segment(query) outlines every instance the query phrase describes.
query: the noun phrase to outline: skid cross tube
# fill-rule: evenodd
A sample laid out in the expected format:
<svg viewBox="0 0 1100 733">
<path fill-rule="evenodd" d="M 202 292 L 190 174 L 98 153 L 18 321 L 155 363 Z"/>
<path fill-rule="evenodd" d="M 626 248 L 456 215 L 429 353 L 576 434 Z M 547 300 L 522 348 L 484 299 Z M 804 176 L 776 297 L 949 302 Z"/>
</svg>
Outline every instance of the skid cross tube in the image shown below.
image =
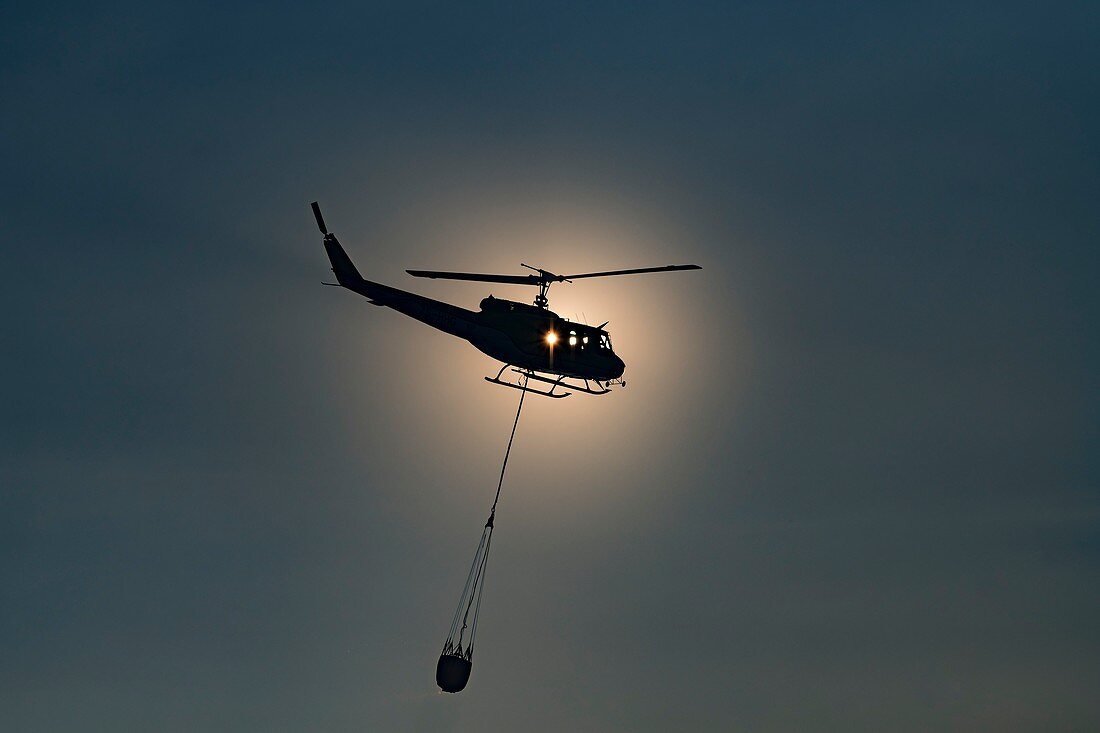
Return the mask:
<svg viewBox="0 0 1100 733">
<path fill-rule="evenodd" d="M 588 379 L 584 379 L 585 385 L 581 386 L 577 384 L 564 381 L 566 376 L 562 375 L 556 379 L 552 379 L 536 374 L 532 373 L 528 375 L 530 379 L 562 386 L 564 388 L 589 394 L 598 395 L 608 394 L 612 390 L 604 388 L 596 390 L 591 389 Z"/>
<path fill-rule="evenodd" d="M 531 371 L 515 368 L 512 370 L 524 377 L 524 385 L 517 384 L 502 380 L 501 377 L 505 370 L 512 366 L 506 363 L 500 370 L 495 377 L 484 377 L 487 382 L 519 390 L 525 393 L 532 393 L 556 399 L 558 399 L 570 396 L 570 392 L 560 393 L 555 393 L 554 390 L 564 377 L 554 380 L 543 378 L 536 375 Z M 527 380 L 533 379 L 550 383 L 555 385 L 551 389 L 546 391 L 534 389 L 527 386 Z"/>
</svg>

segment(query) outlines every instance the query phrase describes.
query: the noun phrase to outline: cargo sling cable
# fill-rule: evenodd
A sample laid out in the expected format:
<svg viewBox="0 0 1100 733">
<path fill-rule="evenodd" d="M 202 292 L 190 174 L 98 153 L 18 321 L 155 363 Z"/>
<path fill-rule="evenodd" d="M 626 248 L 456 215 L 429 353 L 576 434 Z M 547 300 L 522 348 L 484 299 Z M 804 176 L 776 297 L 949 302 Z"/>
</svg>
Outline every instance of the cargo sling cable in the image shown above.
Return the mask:
<svg viewBox="0 0 1100 733">
<path fill-rule="evenodd" d="M 457 607 L 437 665 L 436 677 L 437 685 L 445 692 L 457 693 L 466 687 L 471 672 L 473 651 L 482 594 L 495 519 L 495 512 L 500 496 L 504 476 L 526 393 L 525 389 L 521 393 L 519 403 L 504 458 L 495 497 Z M 464 649 L 463 643 L 468 627 L 471 633 Z M 523 387 L 526 388 L 527 375 L 523 375 Z"/>
</svg>

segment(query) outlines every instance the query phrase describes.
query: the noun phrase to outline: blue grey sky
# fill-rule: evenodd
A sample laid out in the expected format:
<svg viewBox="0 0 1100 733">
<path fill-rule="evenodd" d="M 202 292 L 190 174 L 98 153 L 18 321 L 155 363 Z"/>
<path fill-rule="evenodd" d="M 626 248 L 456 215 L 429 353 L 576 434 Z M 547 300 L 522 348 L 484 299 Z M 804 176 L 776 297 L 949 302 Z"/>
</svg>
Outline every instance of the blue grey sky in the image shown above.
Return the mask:
<svg viewBox="0 0 1100 733">
<path fill-rule="evenodd" d="M 10 4 L 0 9 L 0 232 L 5 276 L 0 304 L 0 729 L 16 731 L 668 731 L 1092 731 L 1100 725 L 1100 355 L 1096 335 L 1100 265 L 1100 13 L 1094 3 L 771 3 Z M 497 367 L 466 344 L 333 288 L 308 205 L 315 198 L 365 276 L 473 308 L 486 293 L 527 301 L 523 288 L 412 280 L 404 268 L 516 272 L 521 261 L 564 272 L 696 261 L 703 271 L 575 283 L 551 290 L 553 309 L 610 328 L 630 386 L 609 397 L 527 402 L 504 486 L 471 686 L 458 696 L 436 691 L 433 667 L 494 489 L 516 398 L 480 379 Z"/>
</svg>

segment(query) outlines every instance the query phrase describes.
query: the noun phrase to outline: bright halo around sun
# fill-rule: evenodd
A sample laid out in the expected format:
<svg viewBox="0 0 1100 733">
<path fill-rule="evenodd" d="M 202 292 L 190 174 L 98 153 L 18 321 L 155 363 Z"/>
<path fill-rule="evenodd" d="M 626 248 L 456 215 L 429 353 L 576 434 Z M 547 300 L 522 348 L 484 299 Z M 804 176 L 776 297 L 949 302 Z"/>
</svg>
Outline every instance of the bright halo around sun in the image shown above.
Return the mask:
<svg viewBox="0 0 1100 733">
<path fill-rule="evenodd" d="M 558 337 L 556 333 L 551 331 L 546 334 L 545 339 L 548 345 L 552 346 L 556 344 Z"/>
</svg>

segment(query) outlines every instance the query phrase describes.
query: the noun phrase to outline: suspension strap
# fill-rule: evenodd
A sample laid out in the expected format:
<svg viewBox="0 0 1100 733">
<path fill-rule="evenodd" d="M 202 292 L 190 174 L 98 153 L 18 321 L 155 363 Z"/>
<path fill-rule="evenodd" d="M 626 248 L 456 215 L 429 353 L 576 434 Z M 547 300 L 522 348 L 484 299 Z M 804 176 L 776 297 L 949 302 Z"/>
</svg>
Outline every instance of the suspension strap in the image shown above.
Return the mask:
<svg viewBox="0 0 1100 733">
<path fill-rule="evenodd" d="M 522 409 L 524 398 L 526 393 L 527 375 L 524 375 L 523 389 L 507 446 L 496 493 L 489 517 L 485 525 L 482 540 L 484 552 L 479 544 L 480 559 L 475 555 L 474 565 L 471 567 L 472 585 L 468 576 L 467 585 L 470 593 L 462 619 L 462 624 L 459 633 L 458 647 L 460 650 L 472 607 L 474 611 L 470 642 L 467 647 L 467 654 L 471 652 L 475 634 L 481 599 L 484 587 L 485 575 L 495 520 L 495 510 L 499 501 L 503 480 Z M 452 628 L 452 637 L 454 633 L 454 622 Z"/>
<path fill-rule="evenodd" d="M 489 519 L 486 526 L 492 527 L 496 507 L 499 500 L 501 489 L 506 468 L 521 412 L 525 395 L 527 390 L 528 374 L 523 374 L 523 388 L 514 422 L 508 443 L 496 492 Z"/>
</svg>

